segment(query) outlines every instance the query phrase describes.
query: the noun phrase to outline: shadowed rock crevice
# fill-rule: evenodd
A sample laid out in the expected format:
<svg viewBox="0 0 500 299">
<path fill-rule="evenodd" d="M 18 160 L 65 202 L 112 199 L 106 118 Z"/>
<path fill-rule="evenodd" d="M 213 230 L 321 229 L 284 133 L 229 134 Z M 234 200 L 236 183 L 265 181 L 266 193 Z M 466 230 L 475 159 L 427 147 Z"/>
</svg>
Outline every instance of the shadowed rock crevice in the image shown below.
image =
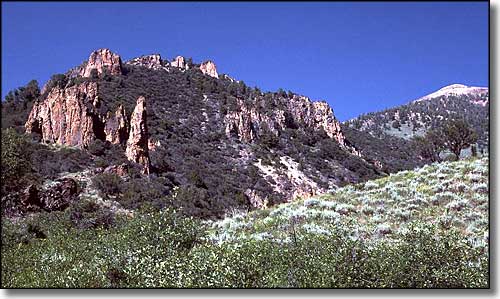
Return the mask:
<svg viewBox="0 0 500 299">
<path fill-rule="evenodd" d="M 105 123 L 101 120 L 99 116 L 95 114 L 92 114 L 91 116 L 92 118 L 93 126 L 95 137 L 95 138 L 99 140 L 104 141 L 106 140 L 106 136 L 104 128 L 105 128 Z"/>
</svg>

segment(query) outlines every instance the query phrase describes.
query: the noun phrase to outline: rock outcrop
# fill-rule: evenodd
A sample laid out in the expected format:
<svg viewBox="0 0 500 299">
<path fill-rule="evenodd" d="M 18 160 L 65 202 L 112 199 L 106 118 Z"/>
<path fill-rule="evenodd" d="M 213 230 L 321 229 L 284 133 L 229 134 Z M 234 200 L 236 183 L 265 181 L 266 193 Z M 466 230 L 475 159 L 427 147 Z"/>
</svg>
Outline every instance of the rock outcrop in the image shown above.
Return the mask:
<svg viewBox="0 0 500 299">
<path fill-rule="evenodd" d="M 130 126 L 130 131 L 126 149 L 126 155 L 129 160 L 143 165 L 143 173 L 148 174 L 150 173 L 150 164 L 148 143 L 147 115 L 145 98 L 141 96 L 137 99 L 137 103 L 131 117 Z"/>
<path fill-rule="evenodd" d="M 214 62 L 210 60 L 203 62 L 200 66 L 200 71 L 201 69 L 202 73 L 210 76 L 215 78 L 219 78 L 216 66 Z"/>
<path fill-rule="evenodd" d="M 254 164 L 260 171 L 264 180 L 266 180 L 273 189 L 276 194 L 280 194 L 280 200 L 283 202 L 289 202 L 299 198 L 307 198 L 314 195 L 319 192 L 326 192 L 317 183 L 300 170 L 299 163 L 295 161 L 289 156 L 280 156 L 280 162 L 282 166 L 279 170 L 276 166 L 270 165 L 264 165 L 261 160 Z M 253 189 L 246 189 L 245 194 L 251 205 L 256 208 L 265 208 L 269 201 L 266 194 Z"/>
<path fill-rule="evenodd" d="M 96 70 L 99 75 L 103 73 L 106 69 L 112 75 L 118 75 L 122 74 L 122 64 L 120 56 L 112 52 L 108 49 L 100 49 L 91 53 L 89 58 L 85 65 L 81 67 L 80 72 L 81 77 L 90 77 L 93 70 Z"/>
<path fill-rule="evenodd" d="M 120 105 L 114 113 L 108 112 L 106 119 L 104 130 L 106 140 L 114 144 L 120 144 L 125 142 L 128 138 L 129 124 L 123 105 Z"/>
<path fill-rule="evenodd" d="M 239 111 L 231 111 L 226 114 L 225 119 L 225 132 L 228 137 L 238 137 L 241 141 L 252 142 L 262 134 L 264 129 L 265 129 L 277 136 L 279 135 L 279 131 L 285 129 L 285 115 L 283 110 L 274 110 L 271 115 L 259 112 L 255 107 L 250 107 L 241 100 L 238 100 Z"/>
<path fill-rule="evenodd" d="M 41 192 L 41 196 L 42 208 L 47 211 L 60 211 L 66 209 L 73 200 L 75 200 L 78 194 L 78 186 L 76 181 L 70 178 L 64 178 L 57 180 L 55 184 L 46 189 Z"/>
<path fill-rule="evenodd" d="M 298 96 L 294 96 L 290 99 L 286 99 L 286 109 L 274 109 L 269 112 L 260 112 L 256 107 L 247 105 L 243 100 L 237 100 L 238 109 L 234 111 L 229 111 L 225 117 L 225 132 L 228 137 L 237 136 L 241 141 L 250 142 L 254 141 L 258 136 L 262 134 L 264 129 L 266 129 L 278 137 L 280 131 L 291 125 L 308 127 L 317 130 L 324 130 L 327 136 L 336 140 L 341 146 L 348 147 L 344 135 L 341 130 L 340 124 L 335 117 L 331 108 L 326 102 L 312 102 L 308 97 Z"/>
<path fill-rule="evenodd" d="M 293 117 L 294 121 L 299 124 L 303 124 L 308 127 L 318 130 L 322 129 L 329 137 L 338 141 L 342 146 L 346 146 L 345 137 L 341 130 L 340 124 L 335 117 L 331 108 L 326 102 L 312 102 L 308 97 L 294 95 L 288 102 L 288 109 Z"/>
<path fill-rule="evenodd" d="M 171 66 L 183 69 L 188 69 L 189 67 L 186 63 L 186 61 L 184 57 L 182 56 L 177 56 L 170 64 Z"/>
<path fill-rule="evenodd" d="M 146 67 L 150 69 L 158 70 L 160 69 L 164 69 L 160 54 L 153 54 L 151 55 L 146 55 L 135 58 L 127 62 L 127 64 Z"/>
<path fill-rule="evenodd" d="M 94 139 L 105 140 L 115 144 L 126 144 L 126 155 L 129 160 L 143 165 L 145 174 L 150 174 L 149 146 L 158 146 L 158 142 L 149 143 L 147 125 L 147 115 L 144 97 L 140 97 L 129 122 L 122 104 L 114 113 L 108 112 L 106 116 L 99 115 L 98 110 L 100 105 L 97 86 L 96 82 L 85 82 L 80 84 L 66 88 L 54 87 L 49 93 L 44 101 L 36 102 L 25 125 L 27 133 L 40 133 L 44 142 L 60 144 L 61 145 L 87 147 Z"/>
<path fill-rule="evenodd" d="M 46 142 L 72 146 L 88 146 L 92 140 L 97 138 L 104 139 L 104 125 L 96 111 L 99 102 L 97 84 L 94 82 L 86 82 L 66 88 L 54 87 L 48 94 L 44 101 L 40 101 L 35 103 L 25 125 L 27 134 L 32 132 L 41 134 L 42 140 Z"/>
<path fill-rule="evenodd" d="M 41 190 L 34 185 L 29 185 L 21 198 L 22 207 L 27 211 L 35 211 L 41 208 L 42 209 L 49 212 L 54 211 L 61 211 L 67 208 L 72 201 L 76 200 L 78 193 L 78 186 L 76 181 L 70 178 L 63 178 L 55 181 Z"/>
</svg>

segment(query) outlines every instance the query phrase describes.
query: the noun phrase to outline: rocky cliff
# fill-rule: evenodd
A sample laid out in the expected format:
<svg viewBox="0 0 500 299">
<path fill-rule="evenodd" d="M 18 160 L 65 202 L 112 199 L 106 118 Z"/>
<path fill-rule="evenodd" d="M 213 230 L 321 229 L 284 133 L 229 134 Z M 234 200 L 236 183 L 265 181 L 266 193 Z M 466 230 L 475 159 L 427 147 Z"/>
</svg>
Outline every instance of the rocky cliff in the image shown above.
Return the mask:
<svg viewBox="0 0 500 299">
<path fill-rule="evenodd" d="M 148 143 L 147 113 L 146 108 L 146 99 L 142 96 L 137 99 L 137 103 L 132 115 L 130 123 L 130 131 L 128 141 L 127 139 L 126 155 L 129 160 L 142 165 L 144 174 L 150 174 L 150 165 Z"/>
<path fill-rule="evenodd" d="M 117 110 L 113 113 L 109 112 L 107 114 L 106 120 L 104 128 L 104 132 L 107 140 L 113 144 L 121 144 L 125 142 L 128 137 L 129 127 L 129 123 L 128 118 L 124 109 L 123 105 L 120 105 Z"/>
<path fill-rule="evenodd" d="M 100 104 L 98 93 L 97 82 L 86 82 L 66 88 L 55 87 L 50 91 L 46 99 L 35 103 L 25 125 L 26 133 L 36 133 L 40 134 L 44 142 L 87 148 L 93 140 L 108 141 L 113 144 L 127 144 L 125 153 L 129 160 L 143 165 L 144 173 L 149 174 L 149 165 L 147 115 L 144 98 L 140 97 L 129 121 L 123 105 L 119 106 L 115 112 L 108 111 L 104 116 L 99 110 Z"/>
<path fill-rule="evenodd" d="M 324 130 L 328 137 L 335 139 L 340 145 L 346 146 L 345 139 L 340 127 L 340 124 L 335 117 L 331 108 L 326 102 L 312 102 L 308 97 L 294 95 L 290 101 L 288 101 L 288 107 L 293 117 L 294 121 L 299 124 L 303 124 L 316 130 Z"/>
<path fill-rule="evenodd" d="M 112 75 L 117 75 L 122 74 L 122 64 L 120 56 L 112 52 L 108 49 L 100 49 L 91 53 L 91 54 L 87 62 L 80 69 L 80 75 L 83 77 L 90 77 L 93 70 L 96 70 L 98 75 L 102 74 L 106 69 Z"/>
<path fill-rule="evenodd" d="M 96 111 L 96 107 L 99 103 L 97 84 L 93 82 L 86 82 L 81 84 L 65 88 L 55 87 L 51 90 L 44 101 L 39 101 L 35 103 L 29 116 L 25 126 L 28 133 L 34 132 L 41 134 L 42 140 L 47 142 L 73 146 L 88 146 L 92 140 L 104 137 L 103 124 L 99 116 Z"/>
<path fill-rule="evenodd" d="M 147 67 L 147 68 L 156 70 L 163 69 L 164 69 L 163 62 L 162 62 L 160 54 L 153 54 L 151 55 L 146 55 L 138 57 L 126 62 L 128 64 Z"/>
<path fill-rule="evenodd" d="M 336 140 L 340 145 L 348 149 L 354 154 L 359 155 L 356 149 L 349 145 L 346 141 L 339 122 L 335 117 L 331 108 L 326 102 L 312 102 L 309 98 L 302 96 L 295 95 L 291 98 L 280 99 L 285 103 L 280 110 L 280 108 L 273 109 L 272 112 L 261 112 L 254 106 L 249 106 L 241 99 L 237 101 L 237 108 L 227 114 L 224 119 L 225 125 L 225 133 L 227 137 L 233 136 L 238 137 L 241 141 L 252 142 L 266 130 L 277 136 L 287 127 L 307 127 L 316 130 L 323 130 L 329 138 Z"/>
<path fill-rule="evenodd" d="M 248 106 L 243 100 L 239 99 L 237 102 L 237 109 L 234 110 L 227 113 L 224 120 L 226 137 L 230 138 L 232 136 L 239 138 L 239 140 L 247 142 L 252 142 L 262 134 L 265 128 L 275 135 L 278 136 L 279 132 L 285 128 L 285 118 L 283 110 L 276 110 L 270 115 L 262 113 L 256 109 L 258 108 Z"/>
</svg>

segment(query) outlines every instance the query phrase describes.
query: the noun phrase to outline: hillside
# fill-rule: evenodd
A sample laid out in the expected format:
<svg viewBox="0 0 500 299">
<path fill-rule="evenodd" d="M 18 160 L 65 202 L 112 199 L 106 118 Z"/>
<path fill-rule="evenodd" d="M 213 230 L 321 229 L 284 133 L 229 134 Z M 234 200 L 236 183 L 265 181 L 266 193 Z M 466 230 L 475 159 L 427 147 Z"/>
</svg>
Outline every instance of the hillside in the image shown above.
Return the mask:
<svg viewBox="0 0 500 299">
<path fill-rule="evenodd" d="M 463 119 L 475 130 L 478 135 L 478 141 L 479 149 L 486 151 L 488 147 L 489 133 L 489 93 L 488 88 L 478 87 L 470 87 L 458 84 L 455 84 L 445 87 L 435 92 L 403 105 L 376 112 L 371 112 L 345 122 L 344 125 L 354 129 L 366 132 L 375 137 L 383 138 L 387 135 L 409 140 L 414 136 L 422 136 L 427 130 L 442 127 L 445 122 L 450 119 Z"/>
<path fill-rule="evenodd" d="M 20 133 L 27 132 L 34 140 L 91 153 L 92 158 L 84 170 L 96 180 L 115 185 L 116 191 L 100 190 L 101 200 L 114 200 L 126 208 L 139 208 L 145 201 L 154 202 L 169 196 L 169 205 L 180 208 L 187 214 L 202 217 L 221 217 L 228 209 L 236 207 L 250 209 L 292 200 L 300 196 L 308 196 L 347 184 L 382 176 L 380 169 L 363 158 L 345 137 L 333 111 L 326 102 L 312 101 L 307 97 L 289 92 L 264 92 L 219 73 L 214 62 L 208 61 L 196 65 L 191 59 L 178 56 L 169 62 L 157 54 L 141 56 L 122 63 L 121 56 L 106 49 L 101 49 L 91 53 L 87 61 L 63 74 L 56 74 L 39 90 L 35 81 L 9 94 L 3 106 L 2 128 L 15 128 Z M 126 194 L 141 193 L 130 182 L 143 180 L 137 172 L 149 177 L 149 194 L 132 199 Z M 176 198 L 170 196 L 174 188 L 180 188 Z M 40 178 L 43 185 L 53 178 Z"/>
<path fill-rule="evenodd" d="M 480 159 L 438 163 L 428 165 L 413 171 L 404 171 L 379 179 L 340 188 L 331 193 L 280 205 L 275 207 L 246 214 L 238 214 L 213 223 L 212 239 L 221 242 L 236 240 L 267 238 L 282 242 L 290 242 L 289 225 L 295 225 L 296 229 L 310 231 L 320 234 L 330 234 L 334 231 L 357 240 L 371 241 L 376 242 L 398 238 L 416 222 L 431 224 L 442 230 L 456 229 L 475 246 L 486 247 L 488 243 L 488 212 L 489 208 L 488 157 Z"/>
<path fill-rule="evenodd" d="M 338 189 L 334 192 L 243 214 L 236 210 L 224 220 L 199 222 L 194 219 L 183 217 L 169 209 L 158 212 L 141 212 L 132 217 L 126 216 L 118 218 L 113 222 L 102 222 L 110 216 L 101 214 L 92 203 L 84 201 L 64 212 L 41 213 L 23 221 L 2 220 L 2 279 L 5 287 L 320 287 L 358 288 L 362 287 L 485 288 L 489 286 L 488 183 L 488 157 L 478 159 L 429 165 L 414 171 L 405 171 L 380 179 Z M 103 223 L 92 229 L 82 229 L 71 226 L 71 221 L 92 221 Z"/>
</svg>

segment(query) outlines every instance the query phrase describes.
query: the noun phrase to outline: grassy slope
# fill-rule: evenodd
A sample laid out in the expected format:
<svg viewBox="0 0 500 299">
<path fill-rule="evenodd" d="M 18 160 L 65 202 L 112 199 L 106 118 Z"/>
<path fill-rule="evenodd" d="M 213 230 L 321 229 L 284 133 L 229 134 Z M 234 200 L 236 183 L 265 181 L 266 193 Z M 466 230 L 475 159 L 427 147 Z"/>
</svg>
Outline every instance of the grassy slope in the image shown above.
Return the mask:
<svg viewBox="0 0 500 299">
<path fill-rule="evenodd" d="M 25 223 L 12 223 L 4 219 L 2 225 L 2 287 L 338 287 L 342 288 L 363 287 L 489 287 L 487 238 L 488 212 L 488 158 L 479 159 L 431 165 L 415 171 L 406 171 L 381 179 L 339 189 L 334 193 L 252 212 L 246 215 L 238 214 L 218 222 L 209 222 L 209 228 L 190 218 L 180 217 L 168 209 L 159 213 L 140 212 L 131 219 L 116 219 L 117 223 L 111 227 L 99 226 L 92 229 L 78 229 L 71 224 L 76 208 L 63 212 L 44 213 L 34 216 Z M 79 218 L 95 223 L 105 215 L 91 213 L 90 207 L 79 206 Z M 432 227 L 421 222 L 437 224 Z"/>
<path fill-rule="evenodd" d="M 341 231 L 355 240 L 359 239 L 371 242 L 396 240 L 408 230 L 408 226 L 416 222 L 433 223 L 440 230 L 458 229 L 474 246 L 487 247 L 488 233 L 488 157 L 474 160 L 466 160 L 429 165 L 413 171 L 405 171 L 380 179 L 360 184 L 343 187 L 333 193 L 281 205 L 265 210 L 260 210 L 247 214 L 236 214 L 221 221 L 212 223 L 211 238 L 217 242 L 234 241 L 245 239 L 267 239 L 289 242 L 295 233 L 302 231 L 327 235 L 334 231 Z"/>
</svg>

